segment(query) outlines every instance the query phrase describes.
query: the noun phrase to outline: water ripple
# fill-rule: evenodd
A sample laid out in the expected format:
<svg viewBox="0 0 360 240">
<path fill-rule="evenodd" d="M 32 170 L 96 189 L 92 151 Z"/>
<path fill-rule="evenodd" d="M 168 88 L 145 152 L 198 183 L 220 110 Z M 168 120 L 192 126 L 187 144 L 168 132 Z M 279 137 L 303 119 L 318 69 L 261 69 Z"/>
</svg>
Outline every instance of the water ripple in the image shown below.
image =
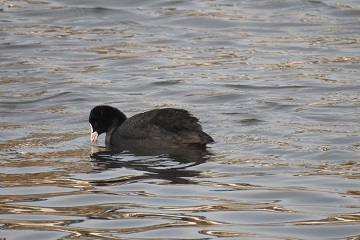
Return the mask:
<svg viewBox="0 0 360 240">
<path fill-rule="evenodd" d="M 360 140 L 359 117 L 359 58 L 356 54 L 359 47 L 359 3 L 353 0 L 347 0 L 340 3 L 324 1 L 222 1 L 112 0 L 100 2 L 88 0 L 60 1 L 6 1 L 1 3 L 0 84 L 1 88 L 0 159 L 0 220 L 1 238 L 12 239 L 200 239 L 230 238 L 275 239 L 357 239 L 359 235 L 359 162 Z M 171 107 L 185 108 L 199 118 L 203 127 L 216 141 L 203 152 L 110 152 L 104 146 L 104 138 L 100 138 L 98 147 L 89 144 L 88 114 L 91 108 L 100 104 L 109 104 L 119 108 L 129 116 L 154 108 Z"/>
</svg>

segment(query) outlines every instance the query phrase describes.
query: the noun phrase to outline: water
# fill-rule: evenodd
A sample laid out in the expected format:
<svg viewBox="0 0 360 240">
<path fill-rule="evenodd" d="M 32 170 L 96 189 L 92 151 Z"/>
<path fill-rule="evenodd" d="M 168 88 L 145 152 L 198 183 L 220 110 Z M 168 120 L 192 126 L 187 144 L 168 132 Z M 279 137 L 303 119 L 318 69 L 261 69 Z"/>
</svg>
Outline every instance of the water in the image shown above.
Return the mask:
<svg viewBox="0 0 360 240">
<path fill-rule="evenodd" d="M 354 0 L 338 1 L 272 1 L 268 0 L 254 1 L 211 0 L 195 1 L 88 1 L 19 1 L 0 2 L 0 81 L 1 85 L 0 238 L 9 240 L 34 239 L 304 239 L 359 239 L 359 229 L 360 84 L 359 75 L 360 51 L 359 2 Z M 99 146 L 90 146 L 87 118 L 92 107 L 104 103 L 118 107 L 129 116 L 155 108 L 178 107 L 187 109 L 200 119 L 204 128 L 215 140 L 206 156 L 175 158 L 171 156 L 135 156 L 129 153 L 109 153 L 104 150 L 104 137 L 100 139 Z"/>
</svg>

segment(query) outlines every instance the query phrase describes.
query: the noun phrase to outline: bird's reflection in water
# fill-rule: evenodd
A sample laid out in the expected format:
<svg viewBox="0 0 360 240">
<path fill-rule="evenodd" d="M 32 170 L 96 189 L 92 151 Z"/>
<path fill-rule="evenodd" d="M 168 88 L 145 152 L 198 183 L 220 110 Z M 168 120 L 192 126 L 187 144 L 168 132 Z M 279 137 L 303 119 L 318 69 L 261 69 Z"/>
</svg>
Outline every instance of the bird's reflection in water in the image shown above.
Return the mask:
<svg viewBox="0 0 360 240">
<path fill-rule="evenodd" d="M 144 149 L 122 150 L 118 149 L 114 150 L 93 151 L 91 157 L 96 164 L 99 171 L 103 171 L 109 169 L 124 168 L 136 170 L 142 173 L 141 175 L 129 176 L 120 176 L 115 179 L 92 181 L 92 184 L 99 185 L 113 185 L 147 179 L 158 179 L 167 181 L 168 183 L 183 184 L 193 183 L 188 179 L 199 175 L 202 171 L 190 170 L 189 168 L 199 165 L 207 161 L 211 156 L 211 152 L 205 148 L 193 147 L 186 147 L 188 148 L 170 149 L 165 150 L 155 149 Z"/>
</svg>

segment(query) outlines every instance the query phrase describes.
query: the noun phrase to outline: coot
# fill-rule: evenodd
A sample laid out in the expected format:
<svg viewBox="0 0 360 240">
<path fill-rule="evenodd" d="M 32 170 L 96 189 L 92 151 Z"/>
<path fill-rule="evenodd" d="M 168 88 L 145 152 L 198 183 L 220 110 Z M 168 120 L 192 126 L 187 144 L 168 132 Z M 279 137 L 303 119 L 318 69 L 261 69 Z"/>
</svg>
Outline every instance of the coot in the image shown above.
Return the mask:
<svg viewBox="0 0 360 240">
<path fill-rule="evenodd" d="M 111 106 L 101 105 L 92 109 L 89 117 L 89 121 L 91 129 L 91 142 L 96 143 L 98 135 L 106 132 L 106 139 L 105 137 L 106 146 L 111 148 L 126 149 L 143 148 L 147 149 L 152 148 L 156 149 L 173 148 L 182 148 L 188 146 L 200 146 L 204 147 L 206 144 L 214 141 L 212 137 L 203 132 L 201 125 L 198 123 L 198 119 L 191 115 L 187 110 L 171 108 L 157 109 L 135 115 L 127 119 L 126 115 L 119 110 Z"/>
</svg>

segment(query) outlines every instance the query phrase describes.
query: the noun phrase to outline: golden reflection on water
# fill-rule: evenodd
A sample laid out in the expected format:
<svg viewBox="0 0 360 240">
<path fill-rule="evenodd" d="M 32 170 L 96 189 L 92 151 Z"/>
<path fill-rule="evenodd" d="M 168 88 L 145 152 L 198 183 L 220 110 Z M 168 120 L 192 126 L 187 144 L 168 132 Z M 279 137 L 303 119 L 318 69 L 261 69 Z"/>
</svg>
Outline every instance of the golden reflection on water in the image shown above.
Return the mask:
<svg viewBox="0 0 360 240">
<path fill-rule="evenodd" d="M 210 230 L 200 230 L 200 234 L 201 233 L 208 235 L 219 237 L 254 237 L 252 238 L 261 237 L 266 237 L 259 234 L 254 234 L 243 232 L 228 231 Z"/>
<path fill-rule="evenodd" d="M 88 174 L 98 171 L 99 167 L 89 160 L 90 148 L 48 152 L 37 152 L 26 151 L 26 148 L 31 149 L 37 146 L 49 145 L 64 141 L 72 141 L 83 134 L 32 134 L 7 145 L 5 148 L 23 149 L 17 152 L 18 160 L 1 160 L 0 166 L 6 168 L 25 168 L 38 167 L 40 172 L 15 174 L 0 174 L 0 184 L 8 189 L 16 187 L 39 187 L 44 186 L 63 187 L 67 189 L 59 192 L 41 193 L 35 193 L 23 195 L 2 195 L 0 206 L 1 214 L 20 215 L 15 219 L 1 219 L 0 223 L 5 224 L 5 229 L 51 231 L 66 232 L 69 238 L 89 238 L 120 239 L 118 235 L 139 233 L 170 228 L 191 227 L 197 226 L 201 234 L 220 237 L 267 237 L 271 236 L 242 231 L 207 229 L 213 227 L 234 225 L 224 221 L 220 221 L 209 219 L 196 214 L 216 212 L 236 212 L 240 213 L 249 211 L 292 214 L 304 214 L 304 212 L 272 201 L 245 201 L 229 199 L 225 197 L 186 196 L 186 199 L 209 201 L 214 204 L 202 204 L 191 206 L 161 206 L 153 208 L 150 212 L 142 212 L 137 209 L 145 208 L 149 210 L 147 206 L 136 203 L 113 203 L 79 206 L 55 207 L 28 206 L 20 204 L 26 202 L 38 202 L 41 206 L 41 200 L 67 196 L 72 197 L 77 195 L 104 194 L 130 196 L 137 196 L 141 198 L 155 198 L 159 196 L 143 191 L 114 191 L 104 189 L 98 186 L 104 186 L 108 187 L 139 182 L 147 177 L 146 172 L 139 176 L 127 175 L 109 179 L 102 179 L 94 181 L 69 178 L 68 175 L 84 173 Z M 243 183 L 229 183 L 215 180 L 219 178 L 236 177 L 235 173 L 219 173 L 208 171 L 204 171 L 193 177 L 188 178 L 187 184 L 200 187 L 213 187 L 222 191 L 286 191 L 290 193 L 297 190 L 316 191 L 305 187 L 273 187 Z M 342 177 L 357 179 L 359 178 L 356 171 L 359 167 L 357 161 L 348 161 L 341 164 L 302 165 L 307 171 L 302 173 L 302 176 L 316 176 L 327 175 L 332 176 L 338 174 Z M 356 224 L 360 222 L 359 214 L 354 213 L 325 216 L 321 219 L 291 222 L 287 223 L 296 226 L 320 225 Z M 144 226 L 107 228 L 99 227 L 77 227 L 77 223 L 85 223 L 88 219 L 111 220 L 131 219 L 148 220 Z M 263 159 L 249 158 L 228 160 L 219 155 L 208 161 L 216 163 L 222 162 L 226 165 L 255 163 L 264 167 L 289 167 L 289 163 L 281 162 L 270 162 Z M 248 176 L 265 176 L 270 173 L 253 170 Z M 359 195 L 359 191 L 354 189 L 345 193 L 354 196 Z M 47 216 L 48 220 L 36 220 L 37 215 Z M 166 223 L 152 223 L 152 219 L 166 220 Z M 54 220 L 60 216 L 65 216 L 71 219 L 63 220 Z M 75 161 L 61 161 L 69 158 L 84 159 Z M 100 152 L 103 148 L 92 148 L 93 153 Z M 21 218 L 28 215 L 34 218 L 26 220 Z M 51 171 L 42 171 L 41 168 L 51 168 Z M 274 226 L 281 226 L 285 223 L 273 223 Z M 160 196 L 171 200 L 174 196 Z M 168 210 L 174 213 L 161 213 Z M 169 185 L 168 181 L 160 184 Z"/>
<path fill-rule="evenodd" d="M 355 224 L 360 223 L 360 214 L 343 214 L 341 215 L 335 215 L 331 217 L 329 217 L 320 221 L 308 221 L 293 223 L 296 225 L 327 225 L 346 224 Z"/>
<path fill-rule="evenodd" d="M 142 232 L 173 227 L 204 226 L 224 225 L 221 223 L 207 220 L 201 217 L 197 217 L 189 215 L 179 214 L 134 213 L 117 213 L 116 210 L 123 209 L 133 206 L 121 206 L 121 208 L 110 206 L 92 206 L 76 208 L 72 207 L 68 208 L 61 208 L 51 209 L 32 207 L 24 207 L 20 206 L 14 209 L 6 205 L 0 205 L 3 208 L 2 213 L 14 213 L 18 214 L 22 213 L 31 214 L 43 214 L 63 216 L 87 216 L 92 218 L 107 219 L 150 219 L 154 218 L 167 219 L 171 222 L 163 224 L 151 224 L 142 227 L 109 229 L 95 228 L 90 229 L 77 227 L 71 227 L 70 225 L 84 220 L 0 220 L 0 223 L 6 224 L 6 229 L 19 229 L 23 230 L 27 229 L 34 230 L 41 230 L 62 231 L 70 233 L 72 237 L 100 236 L 106 238 L 112 238 L 112 234 L 124 234 Z"/>
<path fill-rule="evenodd" d="M 39 147 L 61 142 L 73 140 L 81 136 L 84 136 L 84 134 L 74 133 L 57 133 L 59 134 L 53 133 L 34 133 L 27 136 L 26 136 L 10 141 L 7 142 L 0 145 L 0 150 L 4 151 L 5 150 L 24 148 Z M 37 153 L 32 153 L 28 152 L 30 153 L 23 153 L 23 155 L 30 154 L 35 154 Z M 10 129 L 12 125 L 11 124 L 9 128 L 9 126 L 3 128 Z M 58 154 L 57 152 L 53 152 L 54 154 Z M 48 154 L 50 153 L 45 153 Z"/>
</svg>

